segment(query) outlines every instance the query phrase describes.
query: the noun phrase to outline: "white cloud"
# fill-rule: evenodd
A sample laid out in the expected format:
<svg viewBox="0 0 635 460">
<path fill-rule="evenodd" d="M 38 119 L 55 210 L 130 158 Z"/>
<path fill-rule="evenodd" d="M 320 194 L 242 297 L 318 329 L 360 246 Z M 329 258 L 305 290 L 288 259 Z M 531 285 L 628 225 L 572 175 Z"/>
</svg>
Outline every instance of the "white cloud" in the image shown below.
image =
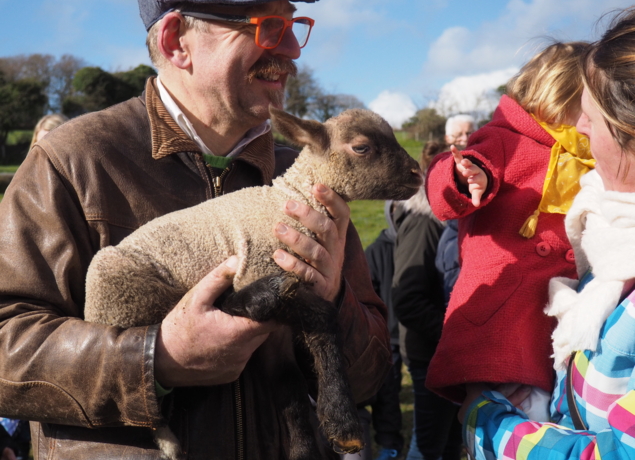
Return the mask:
<svg viewBox="0 0 635 460">
<path fill-rule="evenodd" d="M 369 108 L 383 117 L 392 127 L 399 129 L 403 123 L 413 116 L 417 110 L 415 105 L 409 96 L 403 93 L 394 92 L 386 90 L 380 93 L 377 98 L 368 104 Z"/>
<path fill-rule="evenodd" d="M 423 67 L 423 75 L 438 78 L 451 78 L 458 75 L 466 75 L 478 72 L 488 72 L 513 65 L 520 66 L 546 42 L 535 37 L 551 37 L 561 40 L 591 40 L 597 38 L 594 28 L 594 24 L 601 14 L 612 9 L 629 6 L 632 0 L 605 0 L 600 7 L 596 0 L 561 0 L 557 2 L 550 0 L 510 0 L 501 15 L 472 28 L 458 27 L 447 28 L 432 44 L 429 49 L 427 59 Z"/>
<path fill-rule="evenodd" d="M 385 0 L 322 0 L 316 4 L 294 3 L 298 11 L 297 15 L 307 15 L 316 20 L 316 27 L 327 29 L 335 29 L 350 30 L 352 24 L 379 24 L 385 21 L 385 19 L 377 7 L 377 5 L 385 4 Z"/>
<path fill-rule="evenodd" d="M 478 118 L 486 117 L 495 108 L 501 96 L 494 90 L 504 84 L 519 70 L 515 67 L 506 69 L 468 76 L 458 77 L 443 85 L 439 93 L 438 99 L 429 105 L 434 108 L 442 115 L 447 116 L 459 113 L 468 113 L 473 114 Z"/>
</svg>

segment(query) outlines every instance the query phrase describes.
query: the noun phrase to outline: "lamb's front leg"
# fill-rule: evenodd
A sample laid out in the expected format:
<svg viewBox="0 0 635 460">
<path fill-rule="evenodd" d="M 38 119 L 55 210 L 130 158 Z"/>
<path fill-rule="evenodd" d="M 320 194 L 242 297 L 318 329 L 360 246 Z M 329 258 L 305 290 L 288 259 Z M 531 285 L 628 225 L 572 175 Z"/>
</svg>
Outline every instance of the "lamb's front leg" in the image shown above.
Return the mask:
<svg viewBox="0 0 635 460">
<path fill-rule="evenodd" d="M 290 440 L 289 447 L 289 460 L 322 460 L 314 429 L 309 418 L 311 407 L 309 396 L 309 390 L 304 376 L 295 360 L 294 341 L 294 335 L 290 327 L 275 330 L 257 351 L 261 367 L 267 374 L 272 397 L 275 402 L 276 407 L 280 409 L 282 417 L 285 421 Z"/>
<path fill-rule="evenodd" d="M 332 303 L 326 301 L 307 290 L 300 289 L 299 296 L 303 298 L 302 304 L 301 320 L 305 344 L 314 360 L 314 366 L 318 381 L 317 415 L 324 433 L 337 451 L 348 453 L 356 453 L 364 448 L 363 429 L 359 419 L 357 409 L 346 374 L 337 319 L 337 311 Z"/>
<path fill-rule="evenodd" d="M 248 317 L 257 321 L 273 319 L 289 325 L 301 333 L 313 359 L 318 379 L 317 415 L 325 434 L 331 443 L 338 449 L 345 452 L 354 453 L 364 448 L 363 431 L 346 374 L 341 348 L 337 320 L 337 310 L 333 304 L 314 294 L 309 287 L 290 274 L 282 274 L 263 278 L 236 292 L 230 294 L 222 302 L 220 308 L 229 314 Z"/>
<path fill-rule="evenodd" d="M 322 458 L 309 417 L 310 409 L 309 392 L 304 376 L 295 361 L 291 328 L 287 327 L 276 331 L 270 335 L 257 352 L 261 360 L 261 365 L 266 372 L 276 405 L 286 423 L 290 439 L 289 460 L 321 460 Z M 231 315 L 247 317 L 256 321 L 265 321 L 273 319 L 285 324 L 290 324 L 286 310 L 290 306 L 282 300 L 289 297 L 299 285 L 299 281 L 293 276 L 277 275 L 257 280 L 239 291 L 226 293 L 216 302 L 221 310 Z"/>
</svg>

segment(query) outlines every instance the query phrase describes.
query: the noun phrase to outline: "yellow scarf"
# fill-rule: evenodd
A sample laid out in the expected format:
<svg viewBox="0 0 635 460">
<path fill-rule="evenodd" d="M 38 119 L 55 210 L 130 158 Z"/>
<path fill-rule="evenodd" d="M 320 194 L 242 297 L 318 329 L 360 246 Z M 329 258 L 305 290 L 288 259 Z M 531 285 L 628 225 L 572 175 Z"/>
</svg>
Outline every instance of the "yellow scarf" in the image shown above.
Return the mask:
<svg viewBox="0 0 635 460">
<path fill-rule="evenodd" d="M 519 233 L 526 238 L 534 237 L 540 212 L 566 214 L 580 189 L 579 180 L 583 175 L 595 167 L 595 161 L 592 157 L 588 138 L 578 132 L 574 126 L 562 125 L 554 129 L 546 123 L 536 120 L 556 141 L 551 150 L 551 154 L 548 168 L 543 187 L 542 197 L 537 210 L 526 220 Z"/>
</svg>

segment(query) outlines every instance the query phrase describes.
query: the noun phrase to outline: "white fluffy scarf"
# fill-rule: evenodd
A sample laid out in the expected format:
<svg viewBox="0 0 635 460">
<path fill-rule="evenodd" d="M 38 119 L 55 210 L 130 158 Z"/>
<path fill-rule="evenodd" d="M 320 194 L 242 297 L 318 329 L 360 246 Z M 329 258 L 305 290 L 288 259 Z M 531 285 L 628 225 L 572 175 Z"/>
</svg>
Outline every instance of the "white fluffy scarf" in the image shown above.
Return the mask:
<svg viewBox="0 0 635 460">
<path fill-rule="evenodd" d="M 625 193 L 605 191 L 600 177 L 595 170 L 584 175 L 580 181 L 581 189 L 565 219 L 566 232 L 574 250 L 578 276 L 582 277 L 591 267 L 594 278 L 577 294 L 576 289 L 579 281 L 566 278 L 553 278 L 549 285 L 549 304 L 545 310 L 547 314 L 558 318 L 558 324 L 552 336 L 556 369 L 565 369 L 568 356 L 574 351 L 585 350 L 595 351 L 601 327 L 620 301 L 625 281 L 635 278 L 635 193 Z"/>
</svg>

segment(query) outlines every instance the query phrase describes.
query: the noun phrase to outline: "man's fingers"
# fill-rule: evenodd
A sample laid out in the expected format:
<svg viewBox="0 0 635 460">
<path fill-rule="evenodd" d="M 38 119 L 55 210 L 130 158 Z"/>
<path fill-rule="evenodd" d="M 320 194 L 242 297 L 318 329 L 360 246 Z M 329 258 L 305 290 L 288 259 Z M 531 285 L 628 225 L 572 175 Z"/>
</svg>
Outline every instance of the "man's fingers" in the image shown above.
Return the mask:
<svg viewBox="0 0 635 460">
<path fill-rule="evenodd" d="M 232 256 L 215 268 L 202 279 L 195 287 L 192 291 L 193 300 L 197 300 L 197 302 L 205 305 L 212 306 L 215 300 L 227 289 L 231 286 L 238 266 L 238 256 Z"/>
<path fill-rule="evenodd" d="M 301 279 L 308 284 L 313 284 L 319 282 L 318 274 L 314 268 L 307 263 L 304 262 L 293 256 L 287 252 L 281 249 L 277 249 L 274 253 L 274 260 L 280 267 L 287 271 L 294 273 Z"/>
<path fill-rule="evenodd" d="M 307 205 L 291 200 L 285 203 L 284 212 L 315 234 L 315 239 L 309 237 L 284 224 L 280 223 L 275 226 L 274 231 L 277 238 L 299 256 L 300 260 L 281 250 L 276 251 L 274 258 L 276 262 L 281 268 L 294 273 L 306 282 L 312 284 L 316 293 L 328 301 L 333 300 L 337 295 L 341 287 L 341 273 L 344 257 L 346 237 L 349 223 L 350 211 L 345 201 L 331 189 L 321 184 L 317 184 L 312 187 L 312 192 L 317 200 L 324 205 L 330 215 L 328 216 Z"/>
<path fill-rule="evenodd" d="M 314 196 L 320 203 L 324 205 L 335 223 L 338 230 L 338 234 L 340 238 L 345 238 L 350 218 L 350 209 L 344 200 L 331 189 L 321 184 L 315 184 L 312 191 Z"/>
<path fill-rule="evenodd" d="M 281 249 L 276 250 L 274 254 L 274 259 L 281 268 L 294 273 L 303 280 L 310 284 L 321 283 L 323 279 L 330 276 L 332 269 L 329 263 L 330 256 L 324 246 L 311 238 L 283 224 L 278 224 L 275 228 L 276 235 L 281 241 L 292 249 L 302 260 Z M 334 227 L 333 221 L 331 224 Z"/>
</svg>

